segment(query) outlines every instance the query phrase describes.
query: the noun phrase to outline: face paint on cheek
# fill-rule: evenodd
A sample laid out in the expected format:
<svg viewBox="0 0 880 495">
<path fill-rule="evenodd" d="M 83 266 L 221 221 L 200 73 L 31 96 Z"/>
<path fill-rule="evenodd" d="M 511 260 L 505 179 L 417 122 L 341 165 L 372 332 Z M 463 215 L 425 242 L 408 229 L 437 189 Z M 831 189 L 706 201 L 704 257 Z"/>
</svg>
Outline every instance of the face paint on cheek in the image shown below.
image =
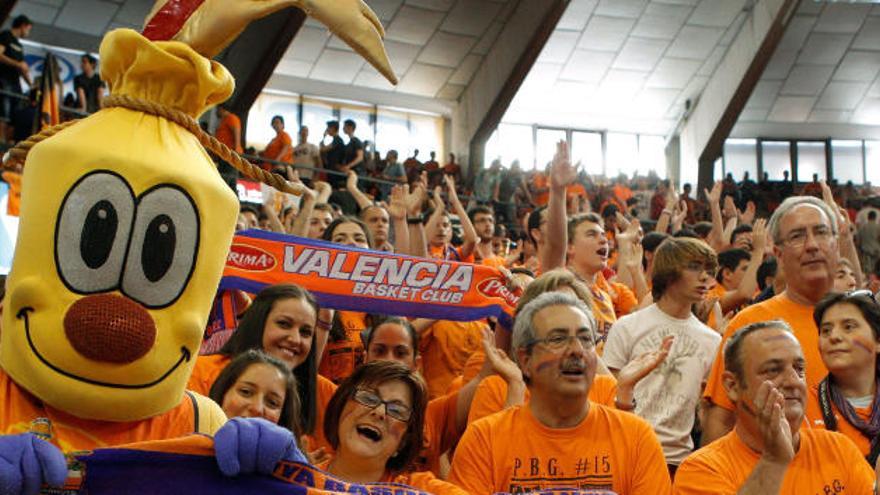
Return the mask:
<svg viewBox="0 0 880 495">
<path fill-rule="evenodd" d="M 549 357 L 539 362 L 536 367 L 536 372 L 540 372 L 545 369 L 549 367 L 554 367 L 558 366 L 560 359 L 557 357 Z"/>
<path fill-rule="evenodd" d="M 862 349 L 871 354 L 875 353 L 876 344 L 865 337 L 860 335 L 854 335 L 852 338 L 854 345 Z"/>
</svg>

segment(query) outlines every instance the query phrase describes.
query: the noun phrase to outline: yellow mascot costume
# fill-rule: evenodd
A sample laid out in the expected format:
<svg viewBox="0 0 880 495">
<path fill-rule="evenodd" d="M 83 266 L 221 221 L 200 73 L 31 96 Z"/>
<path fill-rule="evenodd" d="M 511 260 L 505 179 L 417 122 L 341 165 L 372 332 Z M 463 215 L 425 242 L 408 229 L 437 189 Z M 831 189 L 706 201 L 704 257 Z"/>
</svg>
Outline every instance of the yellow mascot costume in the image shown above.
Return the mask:
<svg viewBox="0 0 880 495">
<path fill-rule="evenodd" d="M 360 0 L 159 0 L 150 14 L 143 35 L 129 29 L 108 32 L 101 46 L 102 77 L 110 87 L 107 107 L 79 122 L 30 139 L 24 168 L 20 228 L 3 307 L 0 357 L 0 493 L 34 493 L 44 481 L 58 484 L 59 473 L 47 467 L 61 453 L 181 436 L 194 432 L 214 433 L 227 420 L 218 406 L 204 397 L 185 391 L 233 234 L 239 207 L 237 198 L 222 180 L 203 146 L 206 141 L 194 119 L 232 94 L 234 81 L 224 66 L 210 60 L 253 20 L 288 6 L 299 7 L 325 24 L 395 82 L 381 39 L 384 34 L 375 14 Z M 277 186 L 281 182 L 262 176 Z"/>
</svg>

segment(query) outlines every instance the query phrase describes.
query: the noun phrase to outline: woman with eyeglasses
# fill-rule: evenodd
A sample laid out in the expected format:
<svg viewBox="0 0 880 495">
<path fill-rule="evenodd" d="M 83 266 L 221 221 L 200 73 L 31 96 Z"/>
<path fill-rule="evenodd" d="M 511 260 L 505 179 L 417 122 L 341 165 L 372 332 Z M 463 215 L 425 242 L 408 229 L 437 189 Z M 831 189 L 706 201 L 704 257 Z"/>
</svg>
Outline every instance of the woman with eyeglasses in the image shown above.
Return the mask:
<svg viewBox="0 0 880 495">
<path fill-rule="evenodd" d="M 412 473 L 410 468 L 422 445 L 424 416 L 427 403 L 426 385 L 419 375 L 402 364 L 394 361 L 374 361 L 361 366 L 341 384 L 328 404 L 324 422 L 325 436 L 335 451 L 334 458 L 317 466 L 342 480 L 358 483 L 394 482 L 409 485 L 424 491 L 444 495 L 465 495 L 464 491 L 453 485 L 437 479 L 430 473 Z"/>
<path fill-rule="evenodd" d="M 880 349 L 880 307 L 868 290 L 843 293 L 831 293 L 818 303 L 814 311 L 814 319 L 819 331 L 819 350 L 823 361 L 829 372 L 826 378 L 810 390 L 807 406 L 807 418 L 811 425 L 837 431 L 847 436 L 857 445 L 871 465 L 875 466 L 880 450 L 880 402 L 878 356 Z"/>
</svg>

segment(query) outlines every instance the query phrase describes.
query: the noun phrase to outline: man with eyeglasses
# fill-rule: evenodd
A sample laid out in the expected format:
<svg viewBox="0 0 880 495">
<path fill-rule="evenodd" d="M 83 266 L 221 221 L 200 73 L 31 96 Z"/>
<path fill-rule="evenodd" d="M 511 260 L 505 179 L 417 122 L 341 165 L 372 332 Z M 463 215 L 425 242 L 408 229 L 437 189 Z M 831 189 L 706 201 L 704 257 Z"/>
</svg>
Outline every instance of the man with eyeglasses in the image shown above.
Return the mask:
<svg viewBox="0 0 880 495">
<path fill-rule="evenodd" d="M 786 278 L 786 289 L 777 296 L 746 308 L 736 315 L 728 326 L 722 341 L 722 346 L 729 336 L 739 329 L 749 324 L 776 319 L 784 320 L 792 329 L 803 350 L 806 360 L 806 381 L 808 387 L 815 387 L 828 374 L 818 350 L 818 330 L 812 318 L 814 306 L 832 288 L 839 257 L 835 214 L 827 204 L 817 198 L 805 196 L 789 197 L 775 210 L 767 226 L 774 243 L 774 253 Z M 703 404 L 704 409 L 702 443 L 706 445 L 724 435 L 732 429 L 735 421 L 734 404 L 728 397 L 723 385 L 724 361 L 716 356 L 704 393 Z"/>
<path fill-rule="evenodd" d="M 723 382 L 726 393 L 735 406 L 735 430 L 686 458 L 677 471 L 674 489 L 675 495 L 711 495 L 715 494 L 764 495 L 852 494 L 867 495 L 874 493 L 875 474 L 858 449 L 846 436 L 835 432 L 803 427 L 807 395 L 805 376 L 809 368 L 800 345 L 787 324 L 778 320 L 750 324 L 735 332 L 728 340 L 723 352 L 725 367 Z"/>
<path fill-rule="evenodd" d="M 612 327 L 602 358 L 615 376 L 623 367 L 660 343 L 669 339 L 674 339 L 665 362 L 638 383 L 633 392 L 635 403 L 635 413 L 649 422 L 659 437 L 670 473 L 673 477 L 677 467 L 693 449 L 691 434 L 703 384 L 711 367 L 722 336 L 698 320 L 691 310 L 693 305 L 702 301 L 711 286 L 713 275 L 717 269 L 717 258 L 711 247 L 701 240 L 689 238 L 671 238 L 661 243 L 655 252 L 652 276 L 652 294 L 656 302 L 648 307 L 623 317 Z M 631 400 L 618 396 L 618 401 Z"/>
<path fill-rule="evenodd" d="M 587 306 L 567 293 L 544 293 L 526 305 L 517 316 L 514 327 L 512 348 L 530 393 L 530 402 L 481 419 L 469 425 L 456 450 L 449 480 L 473 495 L 486 495 L 498 492 L 518 493 L 557 488 L 588 491 L 605 490 L 621 495 L 640 494 L 671 494 L 670 480 L 660 444 L 649 424 L 635 415 L 590 402 L 587 398 L 596 372 L 598 357 L 594 347 L 595 333 Z"/>
</svg>

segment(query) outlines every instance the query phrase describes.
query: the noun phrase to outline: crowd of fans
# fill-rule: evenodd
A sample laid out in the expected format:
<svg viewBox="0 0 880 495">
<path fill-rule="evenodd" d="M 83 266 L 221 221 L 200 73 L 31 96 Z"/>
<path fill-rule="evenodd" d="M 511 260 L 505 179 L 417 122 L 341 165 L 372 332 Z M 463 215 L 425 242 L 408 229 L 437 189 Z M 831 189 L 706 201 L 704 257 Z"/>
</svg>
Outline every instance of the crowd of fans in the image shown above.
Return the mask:
<svg viewBox="0 0 880 495">
<path fill-rule="evenodd" d="M 276 135 L 263 151 L 243 150 L 240 118 L 221 107 L 215 136 L 234 151 L 246 153 L 266 169 L 304 187 L 300 198 L 265 189 L 262 203 L 242 204 L 237 229 L 261 229 L 366 249 L 491 266 L 501 271 L 511 290 L 522 290 L 513 326 L 492 319 L 464 322 L 385 315 L 380 303 L 372 314 L 322 308 L 305 288 L 284 283 L 253 294 L 230 291 L 219 294 L 217 304 L 236 308 L 237 318 L 199 357 L 188 387 L 217 401 L 229 417 L 259 417 L 288 428 L 311 463 L 342 479 L 361 483 L 393 481 L 441 494 L 518 493 L 558 488 L 633 494 L 739 493 L 743 494 L 874 493 L 880 440 L 880 303 L 880 213 L 871 188 L 813 180 L 809 183 L 725 178 L 700 194 L 687 183 L 679 190 L 656 176 L 608 179 L 587 175 L 571 163 L 564 141 L 545 170 L 526 172 L 515 162 L 505 169 L 499 160 L 468 177 L 451 153 L 442 166 L 434 152 L 422 163 L 417 150 L 403 160 L 394 149 L 380 156 L 358 138 L 356 122 L 327 122 L 323 140 L 309 141 L 315 130 L 301 127 L 294 142 L 281 115 L 270 120 Z M 232 166 L 217 160 L 220 174 L 234 190 L 240 177 Z M 86 110 L 101 104 L 82 96 Z"/>
<path fill-rule="evenodd" d="M 512 329 L 493 319 L 468 322 L 409 319 L 394 315 L 360 313 L 320 308 L 308 292 L 296 286 L 273 286 L 256 295 L 225 346 L 199 358 L 190 387 L 210 395 L 232 416 L 261 416 L 290 428 L 314 464 L 348 481 L 398 481 L 436 493 L 516 493 L 557 487 L 632 493 L 873 493 L 880 442 L 880 362 L 880 306 L 874 296 L 880 286 L 880 224 L 872 189 L 815 180 L 809 183 L 725 178 L 698 196 L 687 183 L 680 192 L 658 177 L 600 179 L 581 173 L 570 162 L 565 142 L 545 171 L 525 172 L 515 163 L 505 170 L 497 160 L 467 181 L 452 156 L 444 167 L 433 157 L 422 164 L 415 155 L 401 162 L 395 150 L 370 164 L 353 122 L 342 123 L 349 142 L 338 139 L 339 122 L 327 123 L 325 146 L 308 143 L 309 129 L 302 128 L 295 146 L 278 116 L 272 121 L 278 135 L 261 155 L 265 167 L 307 187 L 301 201 L 283 194 L 266 195 L 263 205 L 242 205 L 238 228 L 270 230 L 362 248 L 494 266 L 522 293 Z M 246 294 L 225 294 L 246 302 Z"/>
</svg>

